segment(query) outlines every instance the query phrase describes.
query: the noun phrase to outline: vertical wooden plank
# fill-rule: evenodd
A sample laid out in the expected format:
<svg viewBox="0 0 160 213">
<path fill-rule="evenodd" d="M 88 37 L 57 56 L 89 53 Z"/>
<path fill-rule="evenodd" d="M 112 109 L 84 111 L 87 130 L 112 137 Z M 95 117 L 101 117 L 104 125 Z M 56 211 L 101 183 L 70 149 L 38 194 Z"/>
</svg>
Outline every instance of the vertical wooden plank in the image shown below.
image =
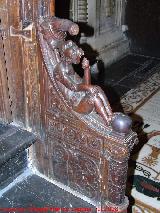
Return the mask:
<svg viewBox="0 0 160 213">
<path fill-rule="evenodd" d="M 42 66 L 42 59 L 40 53 L 39 55 L 39 50 L 36 32 L 36 22 L 40 15 L 40 5 L 38 0 L 23 0 L 21 4 L 21 11 L 23 11 L 21 14 L 21 18 L 23 22 L 24 23 L 28 24 L 28 26 L 32 31 L 32 41 L 24 41 L 23 39 L 22 48 L 23 61 L 24 79 L 25 97 L 26 101 L 25 106 L 25 112 L 26 127 L 30 129 L 41 137 L 42 133 L 41 128 L 41 116 L 41 110 L 40 89 L 40 78 L 39 73 Z"/>
<path fill-rule="evenodd" d="M 33 21 L 37 21 L 37 19 L 39 15 L 39 2 L 36 0 L 24 0 L 22 1 L 21 10 L 23 11 L 22 16 L 23 23 L 28 23 L 28 27 L 32 30 L 32 41 L 23 41 L 22 48 L 23 61 L 24 79 L 25 96 L 26 100 L 27 100 L 25 106 L 26 118 L 26 127 L 31 129 L 34 132 L 40 136 L 41 134 L 41 112 L 40 93 L 39 72 L 39 63 L 37 42 L 35 22 Z"/>
<path fill-rule="evenodd" d="M 17 29 L 20 27 L 20 23 L 19 4 L 19 0 L 6 0 L 6 10 L 2 17 L 2 23 L 5 30 L 6 28 L 6 34 L 4 37 L 4 46 L 6 65 L 7 69 L 8 81 L 10 96 L 12 102 L 11 106 L 12 112 L 13 121 L 22 126 L 25 126 L 25 108 L 24 85 L 23 78 L 24 80 L 23 69 L 23 64 L 22 49 L 21 47 L 22 43 L 22 39 L 19 37 L 11 37 L 9 31 L 10 33 L 10 27 L 12 26 Z"/>
<path fill-rule="evenodd" d="M 22 19 L 24 23 L 32 23 L 32 41 L 24 41 L 23 44 L 23 62 L 24 76 L 24 80 L 25 96 L 27 101 L 25 106 L 26 108 L 26 127 L 31 128 L 32 131 L 36 133 L 42 138 L 43 138 L 43 114 L 44 114 L 42 105 L 44 92 L 42 96 L 42 91 L 44 91 L 40 75 L 41 71 L 42 73 L 43 65 L 43 61 L 37 38 L 36 31 L 36 26 L 35 26 L 38 19 L 43 13 L 47 16 L 54 15 L 54 1 L 52 0 L 45 0 L 41 1 L 33 0 L 23 0 L 22 2 L 22 6 L 21 11 L 25 11 L 26 12 L 22 14 Z M 45 92 L 48 93 L 47 89 Z"/>
<path fill-rule="evenodd" d="M 40 0 L 41 16 L 53 16 L 54 15 L 55 1 L 56 0 Z"/>
<path fill-rule="evenodd" d="M 5 15 L 5 18 L 7 13 L 6 8 L 7 6 L 6 1 L 7 0 L 1 0 L 0 5 L 0 26 L 1 30 L 0 35 L 0 122 L 3 122 L 8 123 L 12 121 L 11 111 L 10 104 L 9 93 L 8 86 L 7 73 L 5 57 L 4 46 L 3 42 L 4 42 L 3 38 L 4 37 L 5 39 L 6 30 L 3 24 L 3 20 L 2 20 Z M 1 36 L 3 35 L 3 37 Z"/>
<path fill-rule="evenodd" d="M 7 73 L 5 64 L 4 51 L 3 46 L 3 42 L 1 34 L 0 35 L 0 122 L 2 122 L 7 123 L 11 121 L 11 111 L 9 97 L 8 84 L 7 77 Z"/>
<path fill-rule="evenodd" d="M 35 46 L 32 41 L 27 41 L 23 40 L 22 45 L 23 66 L 24 78 L 24 84 L 25 104 L 25 121 L 26 127 L 32 129 L 30 130 L 35 131 L 36 127 L 34 126 L 38 126 L 39 120 L 37 116 L 37 122 L 33 122 L 35 121 L 35 119 L 34 115 L 40 111 L 35 108 L 37 108 L 37 104 L 38 92 L 36 86 L 37 88 L 38 83 L 36 77 L 36 68 L 37 64 L 35 59 L 36 57 L 36 51 Z M 36 10 L 34 7 L 34 1 L 28 0 L 22 0 L 20 5 L 21 15 L 21 19 L 24 27 L 28 27 L 31 31 L 33 27 L 34 13 L 34 9 Z M 34 41 L 35 43 L 35 35 L 32 35 Z"/>
<path fill-rule="evenodd" d="M 23 43 L 23 53 L 24 61 L 23 59 L 24 73 L 24 78 L 25 92 L 25 96 L 27 100 L 26 105 L 26 127 L 31 128 L 32 131 L 40 135 L 41 127 L 41 113 L 40 108 L 41 110 L 40 95 L 39 75 L 38 56 L 38 49 L 37 47 L 35 27 L 34 25 L 32 29 L 33 31 L 33 41 L 27 41 Z"/>
</svg>

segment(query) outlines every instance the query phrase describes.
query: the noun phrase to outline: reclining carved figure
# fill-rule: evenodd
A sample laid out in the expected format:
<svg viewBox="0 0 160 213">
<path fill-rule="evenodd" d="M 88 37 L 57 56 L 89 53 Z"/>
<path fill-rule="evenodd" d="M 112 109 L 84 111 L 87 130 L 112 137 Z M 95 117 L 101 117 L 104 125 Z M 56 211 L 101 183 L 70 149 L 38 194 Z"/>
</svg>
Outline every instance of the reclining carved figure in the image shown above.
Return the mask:
<svg viewBox="0 0 160 213">
<path fill-rule="evenodd" d="M 101 88 L 97 86 L 91 85 L 90 70 L 89 61 L 85 58 L 83 58 L 82 65 L 84 72 L 84 78 L 83 80 L 77 75 L 72 66 L 72 64 L 76 64 L 80 63 L 81 56 L 84 54 L 81 48 L 80 48 L 73 42 L 71 40 L 65 41 L 66 34 L 56 28 L 56 20 L 59 24 L 59 19 L 54 20 L 54 26 L 52 23 L 52 28 L 50 28 L 46 31 L 44 31 L 45 35 L 45 39 L 52 48 L 52 50 L 56 52 L 58 63 L 55 68 L 53 75 L 59 85 L 59 88 L 63 89 L 63 94 L 66 99 L 70 101 L 73 110 L 79 113 L 84 114 L 88 114 L 95 110 L 103 119 L 108 126 L 112 118 L 112 111 L 109 103 L 106 96 Z M 69 27 L 68 31 L 72 33 L 72 29 L 74 32 L 78 32 L 78 25 L 73 25 L 71 29 Z M 57 36 L 57 40 L 56 44 L 54 38 L 54 45 L 52 39 L 55 35 Z M 60 56 L 59 51 L 61 54 Z"/>
</svg>

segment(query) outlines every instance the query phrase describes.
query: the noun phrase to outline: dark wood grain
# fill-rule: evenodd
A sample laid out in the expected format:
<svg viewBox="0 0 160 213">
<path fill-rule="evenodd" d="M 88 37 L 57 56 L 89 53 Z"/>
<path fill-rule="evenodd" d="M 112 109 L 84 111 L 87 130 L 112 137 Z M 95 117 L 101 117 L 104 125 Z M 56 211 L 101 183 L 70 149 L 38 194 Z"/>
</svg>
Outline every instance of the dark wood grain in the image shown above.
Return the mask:
<svg viewBox="0 0 160 213">
<path fill-rule="evenodd" d="M 19 1 L 13 0 L 15 1 L 5 1 L 5 10 L 0 12 L 3 14 L 1 19 L 2 27 L 5 31 L 5 33 L 3 37 L 5 57 L 7 70 L 8 82 L 9 91 L 11 102 L 12 120 L 23 125 L 25 124 L 25 120 L 24 101 L 24 87 L 23 82 L 24 84 L 23 68 L 22 64 L 23 66 L 22 47 L 21 38 L 17 37 L 11 37 L 9 31 L 10 33 L 10 26 L 14 26 L 17 30 L 20 26 L 19 5 Z"/>
<path fill-rule="evenodd" d="M 2 101 L 1 108 L 1 116 L 2 120 L 8 122 L 12 121 L 26 128 L 30 128 L 41 137 L 42 133 L 41 122 L 40 84 L 40 78 L 39 74 L 42 67 L 42 60 L 39 48 L 39 44 L 37 42 L 36 27 L 35 27 L 37 19 L 39 18 L 42 12 L 46 15 L 54 14 L 54 1 L 47 0 L 43 1 L 33 0 L 22 1 L 16 0 L 13 1 L 9 0 L 2 0 L 0 4 L 0 15 L 2 32 L 2 37 L 1 46 L 3 46 L 1 56 L 1 66 L 4 66 L 1 69 L 1 75 L 3 71 L 3 75 L 0 79 L 3 86 L 3 92 L 2 90 L 2 86 L 0 87 L 1 91 L 1 97 Z M 28 31 L 29 35 L 25 37 L 25 31 Z"/>
</svg>

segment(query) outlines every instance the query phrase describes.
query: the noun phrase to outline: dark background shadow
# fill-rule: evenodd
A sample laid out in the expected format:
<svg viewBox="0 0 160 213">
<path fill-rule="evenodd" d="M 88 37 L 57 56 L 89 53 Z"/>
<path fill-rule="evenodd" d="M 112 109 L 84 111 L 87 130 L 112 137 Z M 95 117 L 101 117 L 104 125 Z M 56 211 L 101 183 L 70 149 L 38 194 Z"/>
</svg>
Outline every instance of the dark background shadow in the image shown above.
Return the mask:
<svg viewBox="0 0 160 213">
<path fill-rule="evenodd" d="M 58 18 L 62 18 L 69 19 L 70 7 L 70 0 L 55 0 L 55 16 L 60 17 Z"/>
<path fill-rule="evenodd" d="M 160 1 L 158 0 L 147 1 L 145 0 L 129 0 L 127 1 L 126 14 L 126 25 L 127 23 L 129 29 L 128 34 L 128 35 L 131 40 L 131 49 L 132 51 L 137 53 L 146 55 L 159 57 L 160 55 Z"/>
</svg>

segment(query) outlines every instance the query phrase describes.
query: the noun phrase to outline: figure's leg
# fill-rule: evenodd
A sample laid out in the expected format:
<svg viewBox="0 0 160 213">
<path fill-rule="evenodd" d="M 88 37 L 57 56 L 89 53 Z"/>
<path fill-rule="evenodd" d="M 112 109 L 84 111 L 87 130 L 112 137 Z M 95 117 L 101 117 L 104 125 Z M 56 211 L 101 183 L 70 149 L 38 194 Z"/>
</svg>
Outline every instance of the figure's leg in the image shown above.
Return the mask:
<svg viewBox="0 0 160 213">
<path fill-rule="evenodd" d="M 99 96 L 95 96 L 94 99 L 94 103 L 96 112 L 100 115 L 101 115 L 101 116 L 107 125 L 109 125 L 110 121 L 111 121 L 111 117 L 112 115 L 110 111 L 105 107 L 103 102 L 101 98 Z M 109 111 L 109 113 L 107 112 Z"/>
<path fill-rule="evenodd" d="M 90 101 L 90 97 L 86 96 L 80 101 L 80 103 L 76 106 L 74 106 L 73 110 L 79 113 L 84 114 L 88 114 L 92 112 L 94 108 L 94 104 L 93 103 L 91 99 Z"/>
<path fill-rule="evenodd" d="M 86 114 L 90 114 L 95 107 L 95 110 L 104 120 L 107 125 L 110 123 L 112 117 L 112 113 L 113 114 L 109 103 L 108 100 L 103 91 L 100 87 L 96 86 L 92 86 L 91 88 L 90 86 L 90 93 L 83 98 L 78 105 L 74 107 L 74 110 L 79 113 Z"/>
<path fill-rule="evenodd" d="M 112 110 L 110 106 L 110 104 L 103 90 L 99 87 L 98 86 L 98 90 L 97 94 L 98 92 L 98 97 L 102 100 L 103 104 L 108 115 L 109 116 L 111 117 L 113 115 Z"/>
<path fill-rule="evenodd" d="M 98 100 L 95 102 L 99 102 L 99 104 L 103 106 L 101 107 L 106 109 L 104 111 L 109 115 L 107 116 L 111 117 L 113 113 L 112 114 L 112 110 L 111 108 L 108 100 L 104 92 L 101 88 L 102 87 L 96 86 L 92 86 L 90 89 L 90 93 L 92 96 L 93 98 L 94 96 L 94 100 Z"/>
</svg>

